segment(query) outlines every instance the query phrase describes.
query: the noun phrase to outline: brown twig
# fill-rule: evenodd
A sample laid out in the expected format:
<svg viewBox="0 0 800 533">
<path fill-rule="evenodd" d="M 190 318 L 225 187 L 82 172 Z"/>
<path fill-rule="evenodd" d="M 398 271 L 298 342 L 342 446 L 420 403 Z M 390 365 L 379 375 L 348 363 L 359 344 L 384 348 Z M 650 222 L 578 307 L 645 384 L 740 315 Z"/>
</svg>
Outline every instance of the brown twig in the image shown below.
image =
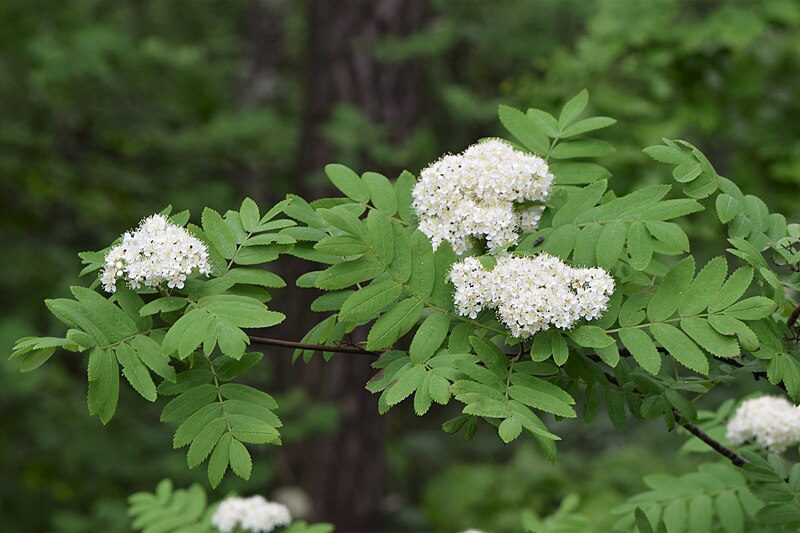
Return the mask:
<svg viewBox="0 0 800 533">
<path fill-rule="evenodd" d="M 798 304 L 793 310 L 787 320 L 787 327 L 792 328 L 795 324 L 800 316 L 800 304 Z"/>
<path fill-rule="evenodd" d="M 324 352 L 347 353 L 347 354 L 366 355 L 377 357 L 381 353 L 363 349 L 359 347 L 341 346 L 333 346 L 314 344 L 303 343 L 280 339 L 269 338 L 249 335 L 250 341 L 256 344 L 296 349 L 317 351 Z"/>
<path fill-rule="evenodd" d="M 682 427 L 705 443 L 714 450 L 728 459 L 735 465 L 741 467 L 749 462 L 738 454 L 713 438 L 694 424 L 684 419 L 680 412 L 673 410 L 673 414 L 676 420 Z M 603 374 L 608 382 L 621 389 L 623 388 L 615 376 L 609 372 L 604 370 Z"/>
<path fill-rule="evenodd" d="M 730 460 L 735 465 L 740 467 L 750 462 L 741 456 L 714 439 L 709 435 L 694 424 L 685 420 L 678 411 L 673 411 L 676 420 L 682 427 L 702 441 L 717 452 Z"/>
</svg>

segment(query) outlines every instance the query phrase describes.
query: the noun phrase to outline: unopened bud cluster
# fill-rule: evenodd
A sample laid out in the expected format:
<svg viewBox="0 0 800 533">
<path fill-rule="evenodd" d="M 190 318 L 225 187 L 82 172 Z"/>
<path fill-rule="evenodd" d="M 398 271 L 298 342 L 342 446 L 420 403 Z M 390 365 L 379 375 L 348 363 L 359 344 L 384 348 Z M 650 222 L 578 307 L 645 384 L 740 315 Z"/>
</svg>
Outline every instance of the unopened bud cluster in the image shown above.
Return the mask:
<svg viewBox="0 0 800 533">
<path fill-rule="evenodd" d="M 221 502 L 212 519 L 212 524 L 222 533 L 232 533 L 237 527 L 244 531 L 259 533 L 267 533 L 273 531 L 275 528 L 291 524 L 292 519 L 288 510 L 285 506 L 277 503 L 270 502 L 261 496 L 254 496 L 247 498 L 231 497 Z"/>
<path fill-rule="evenodd" d="M 111 248 L 105 258 L 105 265 L 99 275 L 104 288 L 108 292 L 115 293 L 117 280 L 124 279 L 131 288 L 137 289 L 143 286 L 156 288 L 164 282 L 170 288 L 183 288 L 185 280 L 195 270 L 206 275 L 210 274 L 211 268 L 206 245 L 183 228 L 172 223 L 164 216 L 156 214 L 144 219 L 136 230 L 125 233 L 122 237 L 122 242 Z"/>
<path fill-rule="evenodd" d="M 522 204 L 531 201 L 541 202 L 546 199 L 554 179 L 544 159 L 517 150 L 502 140 L 491 140 L 471 146 L 459 155 L 446 155 L 423 170 L 413 192 L 413 207 L 419 217 L 419 229 L 431 240 L 434 250 L 446 239 L 459 256 L 469 250 L 473 238 L 485 238 L 490 249 L 517 243 L 518 231 L 529 232 L 535 230 L 544 206 Z"/>
<path fill-rule="evenodd" d="M 484 309 L 496 309 L 498 317 L 516 337 L 527 337 L 552 326 L 563 329 L 570 329 L 580 318 L 590 320 L 598 317 L 606 310 L 610 296 L 614 289 L 614 279 L 602 268 L 574 268 L 543 252 L 535 257 L 513 257 L 509 255 L 497 256 L 495 268 L 488 270 L 476 257 L 469 257 L 453 265 L 449 276 L 455 287 L 454 301 L 458 314 L 474 318 Z"/>
<path fill-rule="evenodd" d="M 758 398 L 745 401 L 740 405 L 727 426 L 727 438 L 733 445 L 740 445 L 750 441 L 754 442 L 758 447 L 771 452 L 780 453 L 786 450 L 790 446 L 800 441 L 800 407 L 794 405 L 784 398 L 777 396 L 763 396 Z"/>
</svg>

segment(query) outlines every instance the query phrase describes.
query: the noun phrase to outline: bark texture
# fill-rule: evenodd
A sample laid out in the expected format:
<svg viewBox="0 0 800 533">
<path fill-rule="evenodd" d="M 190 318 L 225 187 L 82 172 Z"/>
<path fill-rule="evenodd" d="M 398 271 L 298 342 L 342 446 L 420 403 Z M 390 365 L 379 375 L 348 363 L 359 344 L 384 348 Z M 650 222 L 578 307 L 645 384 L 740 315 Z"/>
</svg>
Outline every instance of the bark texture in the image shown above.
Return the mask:
<svg viewBox="0 0 800 533">
<path fill-rule="evenodd" d="M 294 172 L 294 190 L 307 198 L 328 193 L 313 188 L 308 178 L 336 159 L 335 147 L 326 140 L 322 131 L 337 104 L 354 105 L 371 120 L 386 127 L 393 143 L 401 143 L 413 129 L 419 105 L 420 69 L 414 64 L 382 63 L 372 56 L 375 43 L 388 36 L 402 36 L 420 28 L 426 11 L 424 1 L 418 0 L 308 0 L 307 5 L 307 39 L 304 80 L 303 112 Z M 340 427 L 336 433 L 298 447 L 286 449 L 285 465 L 292 479 L 309 493 L 313 502 L 313 520 L 334 523 L 337 531 L 352 533 L 372 533 L 380 531 L 381 507 L 385 484 L 384 423 L 377 411 L 377 398 L 363 388 L 373 373 L 368 358 L 338 353 L 330 363 L 323 363 L 318 355 L 311 364 L 290 364 L 289 350 L 277 359 L 280 383 L 301 385 L 317 400 L 337 402 L 341 409 Z M 290 317 L 280 333 L 282 338 L 299 340 L 323 315 L 310 312 L 309 306 L 314 297 L 307 289 L 300 292 L 286 292 L 277 305 Z M 308 267 L 293 261 L 284 273 L 289 285 Z M 378 169 L 393 173 L 400 169 Z"/>
</svg>

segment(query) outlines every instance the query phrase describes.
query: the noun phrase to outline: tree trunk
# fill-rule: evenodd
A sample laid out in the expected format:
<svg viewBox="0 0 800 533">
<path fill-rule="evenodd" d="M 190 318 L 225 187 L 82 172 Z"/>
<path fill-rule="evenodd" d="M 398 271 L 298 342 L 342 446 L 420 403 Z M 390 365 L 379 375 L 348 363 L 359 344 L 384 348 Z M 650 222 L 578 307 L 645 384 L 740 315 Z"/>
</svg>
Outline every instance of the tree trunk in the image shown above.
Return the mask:
<svg viewBox="0 0 800 533">
<path fill-rule="evenodd" d="M 299 147 L 296 156 L 294 190 L 306 197 L 326 192 L 312 189 L 307 178 L 335 159 L 335 148 L 323 136 L 322 130 L 336 105 L 344 103 L 355 106 L 371 120 L 386 127 L 393 143 L 398 143 L 411 133 L 417 114 L 420 71 L 415 65 L 378 62 L 371 55 L 375 42 L 388 36 L 402 36 L 420 27 L 425 13 L 423 0 L 309 0 L 307 7 L 308 34 L 305 67 L 303 110 Z M 279 374 L 282 383 L 303 385 L 316 400 L 337 401 L 341 409 L 340 426 L 336 433 L 303 446 L 288 450 L 286 458 L 294 478 L 311 496 L 313 503 L 313 519 L 334 523 L 338 531 L 353 533 L 380 531 L 381 505 L 385 483 L 384 424 L 377 411 L 377 398 L 365 390 L 365 384 L 373 373 L 367 358 L 339 354 L 325 364 L 318 355 L 311 364 L 290 365 L 288 356 L 280 359 Z M 322 316 L 308 311 L 313 296 L 304 291 L 286 295 L 284 303 L 289 318 L 282 333 L 286 338 L 299 339 Z M 295 263 L 293 274 L 286 277 L 289 285 L 303 269 Z"/>
</svg>

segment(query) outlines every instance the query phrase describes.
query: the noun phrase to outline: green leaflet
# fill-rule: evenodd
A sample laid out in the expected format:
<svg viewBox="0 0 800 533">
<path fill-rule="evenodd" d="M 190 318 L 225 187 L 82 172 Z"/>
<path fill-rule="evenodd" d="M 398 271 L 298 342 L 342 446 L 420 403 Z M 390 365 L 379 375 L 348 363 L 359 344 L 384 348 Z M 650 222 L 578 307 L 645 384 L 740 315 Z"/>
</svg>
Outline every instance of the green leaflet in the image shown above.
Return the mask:
<svg viewBox="0 0 800 533">
<path fill-rule="evenodd" d="M 776 303 L 772 300 L 768 298 L 760 296 L 756 296 L 742 300 L 724 309 L 725 314 L 741 320 L 756 320 L 770 316 L 776 309 Z"/>
<path fill-rule="evenodd" d="M 357 202 L 367 202 L 369 199 L 369 194 L 367 188 L 356 173 L 343 165 L 337 164 L 330 164 L 325 166 L 325 173 L 336 188 L 353 200 Z"/>
<path fill-rule="evenodd" d="M 427 375 L 425 367 L 421 365 L 409 366 L 404 372 L 399 372 L 396 381 L 393 381 L 386 390 L 386 401 L 389 406 L 394 405 L 404 400 L 421 385 Z"/>
<path fill-rule="evenodd" d="M 541 130 L 537 123 L 518 110 L 501 104 L 498 111 L 499 118 L 504 127 L 521 143 L 532 152 L 540 155 L 544 155 L 548 152 L 549 146 L 549 141 L 546 134 Z"/>
<path fill-rule="evenodd" d="M 369 246 L 360 238 L 349 235 L 338 235 L 325 237 L 314 245 L 314 249 L 325 254 L 336 256 L 351 257 L 356 257 L 365 254 L 369 251 Z"/>
<path fill-rule="evenodd" d="M 238 284 L 254 285 L 269 288 L 282 288 L 286 285 L 285 281 L 276 274 L 266 270 L 255 268 L 233 268 L 223 277 Z"/>
<path fill-rule="evenodd" d="M 98 414 L 102 423 L 107 424 L 115 414 L 119 393 L 119 366 L 113 351 L 96 348 L 91 352 L 95 356 L 93 361 L 90 359 L 90 367 L 94 361 L 96 367 L 93 372 L 90 368 L 90 377 L 88 388 L 88 408 L 90 415 Z"/>
<path fill-rule="evenodd" d="M 221 254 L 223 258 L 229 260 L 233 258 L 237 248 L 236 240 L 232 232 L 219 213 L 210 208 L 204 208 L 201 219 L 204 233 L 208 240 L 215 250 Z"/>
<path fill-rule="evenodd" d="M 339 312 L 344 302 L 356 291 L 350 290 L 341 290 L 339 291 L 329 292 L 321 295 L 312 302 L 310 307 L 312 311 L 319 312 Z"/>
<path fill-rule="evenodd" d="M 721 193 L 716 197 L 715 205 L 718 216 L 721 222 L 725 224 L 730 222 L 738 213 L 741 207 L 741 205 L 737 199 L 732 196 L 725 193 Z"/>
<path fill-rule="evenodd" d="M 611 177 L 610 172 L 605 168 L 595 163 L 566 161 L 557 161 L 550 164 L 550 169 L 556 178 L 555 185 L 571 185 L 586 184 Z"/>
<path fill-rule="evenodd" d="M 557 144 L 550 154 L 554 159 L 591 158 L 600 157 L 608 155 L 616 151 L 610 143 L 599 139 L 581 139 L 579 140 L 564 141 Z"/>
<path fill-rule="evenodd" d="M 340 319 L 347 322 L 359 322 L 371 319 L 376 316 L 388 306 L 397 301 L 402 293 L 402 287 L 390 279 L 385 281 L 373 283 L 351 294 L 343 303 L 339 315 Z"/>
<path fill-rule="evenodd" d="M 366 172 L 362 175 L 362 179 L 368 189 L 371 202 L 378 209 L 388 216 L 392 216 L 397 212 L 398 204 L 394 187 L 387 177 L 374 172 Z"/>
<path fill-rule="evenodd" d="M 628 230 L 627 224 L 621 221 L 613 221 L 604 225 L 596 241 L 596 251 L 597 265 L 607 270 L 611 269 L 616 263 L 623 251 Z"/>
<path fill-rule="evenodd" d="M 367 350 L 377 350 L 389 347 L 396 341 L 410 330 L 414 326 L 421 315 L 423 310 L 423 306 L 422 302 L 414 298 L 408 298 L 401 301 L 382 315 L 375 323 L 370 330 L 367 341 Z"/>
<path fill-rule="evenodd" d="M 143 397 L 149 401 L 154 401 L 157 397 L 156 387 L 151 377 L 148 369 L 139 357 L 137 352 L 128 344 L 124 343 L 118 345 L 115 351 L 117 359 L 122 366 L 122 372 L 133 388 Z"/>
<path fill-rule="evenodd" d="M 650 262 L 653 252 L 653 246 L 650 235 L 644 223 L 636 221 L 629 225 L 627 239 L 627 251 L 630 256 L 630 265 L 636 270 L 644 270 Z"/>
<path fill-rule="evenodd" d="M 598 116 L 581 120 L 565 128 L 560 135 L 561 138 L 567 138 L 586 133 L 611 126 L 617 122 L 615 119 L 608 117 Z"/>
<path fill-rule="evenodd" d="M 571 405 L 575 403 L 571 397 L 565 402 L 565 392 L 558 387 L 544 380 L 528 376 L 513 374 L 510 382 L 514 384 L 507 388 L 509 396 L 523 404 L 536 409 L 565 417 L 571 418 L 576 416 L 575 412 Z"/>
<path fill-rule="evenodd" d="M 653 296 L 647 308 L 647 315 L 650 320 L 654 322 L 664 321 L 674 314 L 678 308 L 689 288 L 694 274 L 695 266 L 693 256 L 688 256 L 677 264 L 670 270 Z"/>
<path fill-rule="evenodd" d="M 709 367 L 708 359 L 692 340 L 679 330 L 670 324 L 660 323 L 655 323 L 650 326 L 650 330 L 655 338 L 670 354 L 674 359 L 689 369 L 704 375 L 708 375 Z"/>
<path fill-rule="evenodd" d="M 246 197 L 242 202 L 239 213 L 240 218 L 243 228 L 248 232 L 253 232 L 259 224 L 260 220 L 260 214 L 258 205 L 250 198 Z"/>
<path fill-rule="evenodd" d="M 661 366 L 661 356 L 651 338 L 643 329 L 637 328 L 632 328 L 628 329 L 621 329 L 618 334 L 622 343 L 630 352 L 634 359 L 644 370 L 653 375 L 657 375 Z"/>
<path fill-rule="evenodd" d="M 375 278 L 384 271 L 383 267 L 377 260 L 364 257 L 364 258 L 337 264 L 330 267 L 321 273 L 317 278 L 315 282 L 316 287 L 327 290 L 334 290 L 346 288 L 361 282 Z"/>
<path fill-rule="evenodd" d="M 142 316 L 148 316 L 163 312 L 170 312 L 179 310 L 183 308 L 188 304 L 188 300 L 185 298 L 171 296 L 156 299 L 142 306 L 138 313 Z"/>
<path fill-rule="evenodd" d="M 415 177 L 407 171 L 403 171 L 397 180 L 395 184 L 398 208 L 397 208 L 400 219 L 410 224 L 416 223 L 416 215 L 413 210 L 412 205 L 413 201 L 412 192 L 417 181 Z"/>
<path fill-rule="evenodd" d="M 577 344 L 581 346 L 593 348 L 603 348 L 615 343 L 614 339 L 607 334 L 602 328 L 596 326 L 584 325 L 568 332 L 569 337 Z"/>
<path fill-rule="evenodd" d="M 583 227 L 577 237 L 573 254 L 573 264 L 576 266 L 582 266 L 587 267 L 595 265 L 597 261 L 595 253 L 599 239 L 603 231 L 603 226 L 596 223 L 592 223 Z"/>
<path fill-rule="evenodd" d="M 131 528 L 137 531 L 151 531 L 197 533 L 206 533 L 209 529 L 205 522 L 211 518 L 208 514 L 206 494 L 200 485 L 194 484 L 188 489 L 173 490 L 171 481 L 165 479 L 159 483 L 154 494 L 140 492 L 132 495 L 128 500 L 129 506 L 128 513 L 132 519 Z"/>
<path fill-rule="evenodd" d="M 208 465 L 208 474 L 209 482 L 212 488 L 216 488 L 223 478 L 229 464 L 229 458 L 232 440 L 230 433 L 225 433 L 219 440 L 210 455 Z M 249 469 L 247 476 L 237 473 L 245 479 L 249 479 Z"/>
<path fill-rule="evenodd" d="M 363 224 L 359 219 L 358 216 L 345 206 L 340 205 L 335 207 L 326 209 L 322 208 L 317 209 L 317 213 L 321 216 L 324 221 L 335 228 L 361 239 L 365 238 L 365 230 Z"/>
<path fill-rule="evenodd" d="M 709 311 L 714 312 L 719 311 L 728 307 L 737 301 L 745 292 L 752 282 L 753 274 L 753 269 L 749 267 L 739 267 L 728 279 L 717 293 L 712 299 L 708 306 Z"/>
<path fill-rule="evenodd" d="M 426 318 L 422 323 L 415 334 L 409 349 L 409 354 L 411 359 L 414 364 L 418 364 L 423 363 L 429 359 L 443 343 L 448 334 L 450 321 L 448 315 L 436 312 Z"/>
<path fill-rule="evenodd" d="M 760 342 L 757 336 L 750 327 L 743 322 L 731 316 L 723 314 L 717 315 L 713 314 L 708 316 L 708 323 L 717 331 L 723 335 L 736 335 L 743 350 L 748 351 L 755 351 L 759 349 Z"/>
<path fill-rule="evenodd" d="M 676 223 L 654 220 L 645 221 L 646 227 L 650 234 L 668 250 L 672 254 L 677 254 L 689 251 L 689 241 L 687 236 L 681 227 Z"/>
<path fill-rule="evenodd" d="M 228 450 L 228 460 L 234 473 L 246 480 L 250 478 L 252 467 L 252 460 L 246 447 L 239 440 L 231 439 L 230 445 L 222 453 Z"/>
<path fill-rule="evenodd" d="M 476 353 L 479 359 L 487 369 L 501 377 L 506 375 L 508 366 L 508 357 L 493 343 L 481 337 L 474 337 L 470 337 L 470 342 Z"/>
<path fill-rule="evenodd" d="M 727 274 L 727 262 L 724 257 L 716 257 L 707 263 L 699 273 L 686 292 L 679 306 L 678 311 L 681 316 L 686 316 L 698 314 L 705 310 L 711 302 L 718 294 Z"/>
<path fill-rule="evenodd" d="M 425 235 L 416 230 L 411 236 L 410 240 L 412 261 L 411 272 L 408 282 L 408 286 L 417 295 L 421 297 L 428 297 L 432 294 L 435 279 L 434 260 L 434 254 L 430 242 Z"/>
<path fill-rule="evenodd" d="M 681 320 L 680 325 L 682 330 L 686 333 L 703 348 L 712 354 L 721 357 L 737 357 L 740 353 L 739 344 L 734 338 L 720 334 L 710 325 L 708 320 L 696 317 L 688 317 Z"/>
<path fill-rule="evenodd" d="M 367 240 L 370 248 L 378 259 L 385 265 L 390 265 L 394 257 L 394 233 L 390 219 L 381 211 L 372 210 L 367 217 Z"/>
<path fill-rule="evenodd" d="M 588 103 L 588 91 L 584 88 L 575 96 L 565 103 L 559 116 L 558 121 L 559 129 L 562 131 L 572 124 L 577 117 L 584 111 Z"/>
</svg>

